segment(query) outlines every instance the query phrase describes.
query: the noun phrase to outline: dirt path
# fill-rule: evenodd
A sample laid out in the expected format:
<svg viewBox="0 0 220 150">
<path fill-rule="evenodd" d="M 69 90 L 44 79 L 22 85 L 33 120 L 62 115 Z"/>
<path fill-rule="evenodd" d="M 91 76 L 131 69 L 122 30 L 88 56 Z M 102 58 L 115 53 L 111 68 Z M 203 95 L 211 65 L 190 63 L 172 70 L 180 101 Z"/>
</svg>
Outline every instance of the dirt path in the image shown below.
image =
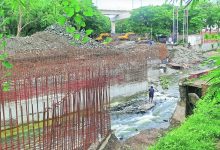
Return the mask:
<svg viewBox="0 0 220 150">
<path fill-rule="evenodd" d="M 141 150 L 145 149 L 156 142 L 156 140 L 162 136 L 165 132 L 165 130 L 161 129 L 154 129 L 150 130 L 147 130 L 143 131 L 139 134 L 131 138 L 130 138 L 124 142 L 123 141 L 121 148 L 120 146 L 119 150 L 128 150 L 126 149 L 135 150 Z"/>
</svg>

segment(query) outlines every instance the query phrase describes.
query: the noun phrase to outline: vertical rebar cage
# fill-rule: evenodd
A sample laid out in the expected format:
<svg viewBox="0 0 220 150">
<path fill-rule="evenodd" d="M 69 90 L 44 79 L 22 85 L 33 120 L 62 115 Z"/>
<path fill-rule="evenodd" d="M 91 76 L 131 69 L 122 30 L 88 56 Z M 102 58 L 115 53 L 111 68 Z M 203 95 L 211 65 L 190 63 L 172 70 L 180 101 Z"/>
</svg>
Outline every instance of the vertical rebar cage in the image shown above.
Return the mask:
<svg viewBox="0 0 220 150">
<path fill-rule="evenodd" d="M 134 82 L 138 80 L 147 80 L 147 59 L 159 59 L 163 60 L 167 55 L 167 51 L 165 45 L 157 45 L 149 46 L 146 44 L 141 44 L 137 50 L 131 48 L 127 50 L 101 49 L 85 50 L 87 49 L 71 49 L 62 54 L 52 51 L 40 52 L 43 54 L 36 54 L 32 52 L 24 54 L 18 52 L 15 57 L 10 60 L 14 66 L 11 71 L 13 75 L 0 81 L 0 87 L 6 81 L 11 81 L 10 90 L 7 92 L 0 91 L 0 150 L 22 149 L 69 150 L 73 149 L 76 150 L 88 149 L 94 143 L 99 142 L 109 134 L 111 129 L 109 108 L 110 106 L 110 85 L 122 82 Z M 0 67 L 0 76 L 3 76 L 7 71 Z"/>
<path fill-rule="evenodd" d="M 90 145 L 107 136 L 110 131 L 109 96 L 109 78 L 107 75 L 107 68 L 91 68 L 87 66 L 78 68 L 74 66 L 74 63 L 70 63 L 67 67 L 64 62 L 59 68 L 55 65 L 49 65 L 43 61 L 40 68 L 36 68 L 36 63 L 31 64 L 32 69 L 23 69 L 27 66 L 22 61 L 19 65 L 15 66 L 16 74 L 17 75 L 10 78 L 11 86 L 9 91 L 7 92 L 0 91 L 0 119 L 1 123 L 0 138 L 0 149 L 82 149 L 88 149 Z M 23 68 L 20 66 L 26 66 Z"/>
</svg>

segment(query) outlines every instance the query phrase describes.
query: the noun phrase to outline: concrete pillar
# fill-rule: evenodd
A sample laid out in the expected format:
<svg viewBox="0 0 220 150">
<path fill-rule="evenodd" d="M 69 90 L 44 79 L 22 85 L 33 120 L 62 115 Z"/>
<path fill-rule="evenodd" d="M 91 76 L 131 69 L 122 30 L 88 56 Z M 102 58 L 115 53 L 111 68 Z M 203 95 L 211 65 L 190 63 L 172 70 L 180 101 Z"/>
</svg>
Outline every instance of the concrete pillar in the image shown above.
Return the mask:
<svg viewBox="0 0 220 150">
<path fill-rule="evenodd" d="M 111 21 L 111 33 L 115 34 L 115 21 Z"/>
</svg>

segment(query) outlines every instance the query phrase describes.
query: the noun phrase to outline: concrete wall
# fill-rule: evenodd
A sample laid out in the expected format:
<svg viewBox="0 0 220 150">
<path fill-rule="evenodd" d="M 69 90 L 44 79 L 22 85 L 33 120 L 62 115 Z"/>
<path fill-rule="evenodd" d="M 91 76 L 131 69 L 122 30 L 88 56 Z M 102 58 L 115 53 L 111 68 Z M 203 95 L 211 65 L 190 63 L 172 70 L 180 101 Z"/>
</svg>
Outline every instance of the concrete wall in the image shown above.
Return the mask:
<svg viewBox="0 0 220 150">
<path fill-rule="evenodd" d="M 190 43 L 192 45 L 198 45 L 202 43 L 202 36 L 200 35 L 189 35 L 188 38 L 188 43 Z"/>
<path fill-rule="evenodd" d="M 180 99 L 180 103 L 177 105 L 184 106 L 185 106 L 185 112 L 181 112 L 186 114 L 184 115 L 186 116 L 191 115 L 195 106 L 196 101 L 203 96 L 204 96 L 208 88 L 208 85 L 206 84 L 200 83 L 202 84 L 198 86 L 198 85 L 191 83 L 187 83 L 187 81 L 186 79 L 182 79 L 179 83 Z M 198 96 L 198 98 L 194 97 L 197 96 Z"/>
<path fill-rule="evenodd" d="M 220 49 L 220 42 L 216 43 L 218 42 L 214 43 L 204 43 L 201 45 L 196 45 L 192 47 L 195 49 L 196 49 L 204 51 L 204 52 L 213 50 Z"/>
</svg>

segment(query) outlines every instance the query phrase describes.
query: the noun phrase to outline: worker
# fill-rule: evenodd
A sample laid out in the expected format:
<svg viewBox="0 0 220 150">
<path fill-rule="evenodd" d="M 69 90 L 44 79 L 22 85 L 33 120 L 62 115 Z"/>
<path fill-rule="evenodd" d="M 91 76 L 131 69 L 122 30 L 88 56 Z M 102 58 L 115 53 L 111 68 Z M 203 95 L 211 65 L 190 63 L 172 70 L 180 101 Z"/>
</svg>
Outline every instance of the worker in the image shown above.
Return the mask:
<svg viewBox="0 0 220 150">
<path fill-rule="evenodd" d="M 153 102 L 154 92 L 155 91 L 152 85 L 149 90 L 149 102 L 152 103 Z"/>
</svg>

